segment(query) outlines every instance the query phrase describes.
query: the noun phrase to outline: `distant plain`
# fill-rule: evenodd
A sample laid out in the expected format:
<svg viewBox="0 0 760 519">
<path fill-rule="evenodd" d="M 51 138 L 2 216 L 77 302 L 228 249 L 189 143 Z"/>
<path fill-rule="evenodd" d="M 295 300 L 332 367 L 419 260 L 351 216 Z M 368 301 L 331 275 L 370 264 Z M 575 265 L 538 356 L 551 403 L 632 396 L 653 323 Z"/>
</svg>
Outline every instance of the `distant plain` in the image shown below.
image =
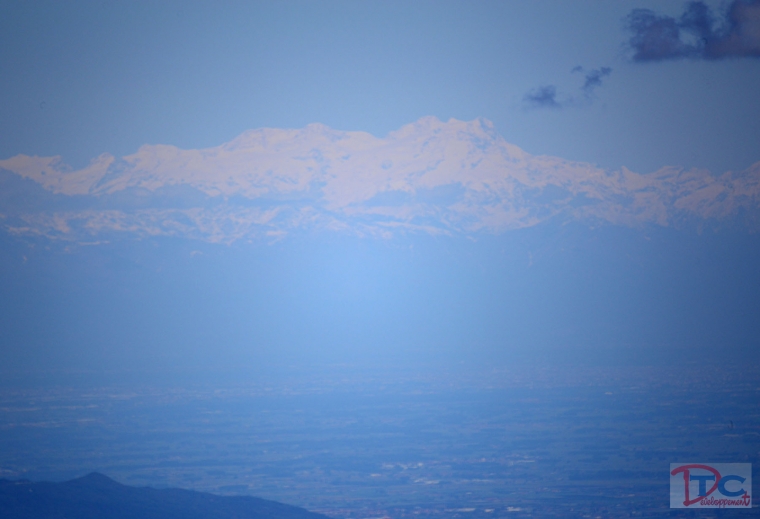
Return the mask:
<svg viewBox="0 0 760 519">
<path fill-rule="evenodd" d="M 253 495 L 300 506 L 338 518 L 407 517 L 591 517 L 673 516 L 668 507 L 668 464 L 679 460 L 760 462 L 760 417 L 756 405 L 760 391 L 760 372 L 748 366 L 612 367 L 566 367 L 533 365 L 491 370 L 410 368 L 390 371 L 336 366 L 325 370 L 292 372 L 289 377 L 225 378 L 224 384 L 207 377 L 191 383 L 166 380 L 162 383 L 59 384 L 25 389 L 5 387 L 0 395 L 0 461 L 3 478 L 63 481 L 96 469 L 125 484 L 188 488 L 223 494 Z"/>
</svg>

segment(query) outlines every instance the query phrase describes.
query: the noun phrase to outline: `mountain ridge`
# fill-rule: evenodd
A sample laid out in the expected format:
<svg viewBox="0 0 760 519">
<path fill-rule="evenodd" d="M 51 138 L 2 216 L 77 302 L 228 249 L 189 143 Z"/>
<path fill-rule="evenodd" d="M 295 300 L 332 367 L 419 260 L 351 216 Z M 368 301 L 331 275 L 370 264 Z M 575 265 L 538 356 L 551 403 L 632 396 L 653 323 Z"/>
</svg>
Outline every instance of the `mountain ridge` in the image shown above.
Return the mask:
<svg viewBox="0 0 760 519">
<path fill-rule="evenodd" d="M 185 150 L 169 145 L 142 145 L 135 154 L 119 158 L 103 153 L 84 168 L 74 171 L 59 157 L 32 157 L 20 155 L 0 161 L 5 186 L 21 180 L 33 181 L 42 191 L 27 187 L 22 196 L 30 208 L 0 197 L 0 225 L 13 234 L 39 234 L 58 239 L 86 239 L 112 232 L 148 236 L 165 235 L 189 237 L 214 242 L 275 238 L 303 229 L 322 229 L 389 238 L 400 231 L 450 235 L 455 234 L 499 233 L 533 226 L 556 218 L 630 227 L 720 224 L 740 217 L 752 231 L 760 227 L 760 161 L 743 171 L 715 175 L 706 170 L 665 167 L 648 174 L 635 173 L 624 167 L 611 171 L 586 163 L 530 154 L 505 141 L 487 120 L 441 122 L 433 117 L 426 117 L 379 138 L 363 132 L 338 131 L 317 123 L 301 129 L 250 129 L 227 143 L 212 148 Z M 50 194 L 79 202 L 67 210 L 31 209 L 35 201 Z"/>
<path fill-rule="evenodd" d="M 0 516 L 9 519 L 122 519 L 138 517 L 146 519 L 196 518 L 225 519 L 328 519 L 326 516 L 293 506 L 249 496 L 223 496 L 182 489 L 156 489 L 148 487 L 134 487 L 121 484 L 102 474 L 93 472 L 83 477 L 60 483 L 0 479 Z"/>
</svg>

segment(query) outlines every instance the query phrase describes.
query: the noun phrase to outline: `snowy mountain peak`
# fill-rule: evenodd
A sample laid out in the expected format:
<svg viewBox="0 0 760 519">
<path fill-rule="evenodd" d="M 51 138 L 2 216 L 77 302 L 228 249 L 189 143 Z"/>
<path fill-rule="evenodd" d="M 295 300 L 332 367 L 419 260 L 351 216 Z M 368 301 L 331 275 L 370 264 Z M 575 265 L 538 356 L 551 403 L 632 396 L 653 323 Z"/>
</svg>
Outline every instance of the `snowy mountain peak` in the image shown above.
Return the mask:
<svg viewBox="0 0 760 519">
<path fill-rule="evenodd" d="M 10 232 L 43 234 L 55 238 L 72 239 L 112 232 L 125 232 L 143 235 L 175 235 L 227 242 L 305 229 L 341 229 L 360 234 L 390 236 L 398 232 L 456 233 L 498 232 L 527 227 L 556 218 L 628 226 L 655 225 L 668 226 L 711 221 L 722 225 L 740 216 L 755 227 L 760 191 L 760 162 L 743 172 L 714 175 L 707 171 L 666 167 L 645 176 L 623 168 L 613 171 L 549 156 L 533 156 L 504 140 L 487 119 L 441 121 L 435 117 L 425 117 L 379 139 L 365 132 L 337 131 L 316 122 L 301 129 L 266 128 L 247 131 L 227 143 L 212 148 L 184 150 L 170 145 L 143 145 L 133 154 L 118 158 L 104 153 L 80 170 L 72 170 L 58 157 L 32 157 L 21 155 L 0 161 L 4 184 L 26 180 L 24 198 L 0 199 L 3 226 Z"/>
</svg>

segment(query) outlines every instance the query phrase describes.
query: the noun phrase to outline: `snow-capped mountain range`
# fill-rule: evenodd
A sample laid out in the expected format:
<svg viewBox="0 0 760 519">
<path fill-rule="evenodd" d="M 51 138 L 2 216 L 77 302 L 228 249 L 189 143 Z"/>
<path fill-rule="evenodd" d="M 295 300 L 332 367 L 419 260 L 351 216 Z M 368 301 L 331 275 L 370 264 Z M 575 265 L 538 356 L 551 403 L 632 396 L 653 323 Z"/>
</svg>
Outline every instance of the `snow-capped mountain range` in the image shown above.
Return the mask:
<svg viewBox="0 0 760 519">
<path fill-rule="evenodd" d="M 546 156 L 534 156 L 505 141 L 487 120 L 442 122 L 427 116 L 380 139 L 364 132 L 337 131 L 316 123 L 301 129 L 260 129 L 247 131 L 223 146 L 186 151 L 169 145 L 144 145 L 134 154 L 118 158 L 105 153 L 81 170 L 73 170 L 58 157 L 33 157 L 21 155 L 0 161 L 0 223 L 8 233 L 44 235 L 56 239 L 88 240 L 112 233 L 183 236 L 221 243 L 281 236 L 302 229 L 320 229 L 386 237 L 405 232 L 445 234 L 498 233 L 537 225 L 552 219 L 627 226 L 680 226 L 693 223 L 733 224 L 738 217 L 752 229 L 759 227 L 760 189 L 760 161 L 743 171 L 717 175 L 705 170 L 668 167 L 642 175 L 623 168 L 609 171 L 590 164 Z"/>
</svg>

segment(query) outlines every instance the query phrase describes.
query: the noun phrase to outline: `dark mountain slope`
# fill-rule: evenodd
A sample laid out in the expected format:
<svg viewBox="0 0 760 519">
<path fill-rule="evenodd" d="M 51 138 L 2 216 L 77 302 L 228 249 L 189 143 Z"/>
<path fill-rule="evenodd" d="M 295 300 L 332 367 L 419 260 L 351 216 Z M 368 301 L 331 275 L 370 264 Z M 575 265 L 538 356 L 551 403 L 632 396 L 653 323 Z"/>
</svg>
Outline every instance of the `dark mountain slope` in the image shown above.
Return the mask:
<svg viewBox="0 0 760 519">
<path fill-rule="evenodd" d="M 239 496 L 231 497 L 178 489 L 160 489 L 132 487 L 120 484 L 101 474 L 93 473 L 85 477 L 61 483 L 0 480 L 0 518 L 9 519 L 197 519 L 327 519 L 323 515 L 310 512 L 301 508 L 259 498 Z"/>
</svg>

